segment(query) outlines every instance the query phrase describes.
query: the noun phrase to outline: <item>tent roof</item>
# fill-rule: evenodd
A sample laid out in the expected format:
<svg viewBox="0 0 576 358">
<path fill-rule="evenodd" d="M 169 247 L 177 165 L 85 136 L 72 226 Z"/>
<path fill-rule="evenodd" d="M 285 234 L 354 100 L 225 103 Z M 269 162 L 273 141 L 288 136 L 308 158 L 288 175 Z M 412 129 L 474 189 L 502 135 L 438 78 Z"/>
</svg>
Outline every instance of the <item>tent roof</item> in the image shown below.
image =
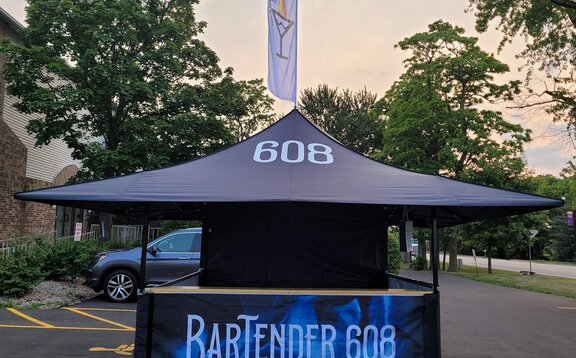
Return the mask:
<svg viewBox="0 0 576 358">
<path fill-rule="evenodd" d="M 561 206 L 563 202 L 559 200 L 467 183 L 438 176 L 418 173 L 383 164 L 361 155 L 343 146 L 311 123 L 295 109 L 273 125 L 254 136 L 229 148 L 200 159 L 161 169 L 141 172 L 120 177 L 18 193 L 14 196 L 19 199 L 114 213 L 137 214 L 143 212 L 144 204 L 148 203 L 152 214 L 167 217 L 186 217 L 209 203 L 248 203 L 299 202 L 333 204 L 362 204 L 384 206 L 397 210 L 407 206 L 414 217 L 429 216 L 430 208 L 437 207 L 439 226 L 448 226 L 464 222 L 513 215 Z"/>
</svg>

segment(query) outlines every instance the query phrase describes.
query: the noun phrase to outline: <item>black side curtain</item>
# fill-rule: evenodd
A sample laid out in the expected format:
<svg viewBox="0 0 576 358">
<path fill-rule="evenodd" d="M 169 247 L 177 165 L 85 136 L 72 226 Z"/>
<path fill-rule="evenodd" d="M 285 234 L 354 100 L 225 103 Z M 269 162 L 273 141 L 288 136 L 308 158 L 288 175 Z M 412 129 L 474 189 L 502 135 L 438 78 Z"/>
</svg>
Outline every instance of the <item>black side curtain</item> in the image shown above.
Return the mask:
<svg viewBox="0 0 576 358">
<path fill-rule="evenodd" d="M 384 286 L 383 248 L 386 243 L 386 219 L 383 213 L 374 206 L 354 205 L 324 205 L 300 203 L 270 204 L 218 204 L 211 208 L 208 222 L 204 222 L 203 258 L 205 270 L 201 279 L 201 286 L 304 288 L 379 288 Z"/>
</svg>

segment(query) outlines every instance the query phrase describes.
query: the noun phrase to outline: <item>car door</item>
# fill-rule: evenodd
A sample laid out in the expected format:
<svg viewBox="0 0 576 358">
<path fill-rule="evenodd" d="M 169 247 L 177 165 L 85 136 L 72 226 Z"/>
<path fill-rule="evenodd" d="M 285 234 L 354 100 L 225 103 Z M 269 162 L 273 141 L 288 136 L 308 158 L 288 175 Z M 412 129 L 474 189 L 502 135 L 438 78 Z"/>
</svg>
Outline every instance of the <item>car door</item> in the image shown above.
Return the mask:
<svg viewBox="0 0 576 358">
<path fill-rule="evenodd" d="M 199 248 L 199 243 L 201 234 L 197 232 L 181 232 L 166 236 L 154 245 L 156 249 L 155 255 L 148 253 L 146 275 L 148 284 L 157 284 L 166 282 L 186 275 L 194 271 L 198 268 L 200 255 Z"/>
</svg>

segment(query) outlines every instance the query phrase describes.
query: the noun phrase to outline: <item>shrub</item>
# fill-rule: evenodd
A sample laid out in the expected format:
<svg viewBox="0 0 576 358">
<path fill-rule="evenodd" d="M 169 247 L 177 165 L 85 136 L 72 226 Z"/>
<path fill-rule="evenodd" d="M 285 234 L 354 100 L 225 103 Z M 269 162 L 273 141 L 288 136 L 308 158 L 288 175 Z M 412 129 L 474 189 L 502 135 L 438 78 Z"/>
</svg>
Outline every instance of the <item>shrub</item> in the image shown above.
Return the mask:
<svg viewBox="0 0 576 358">
<path fill-rule="evenodd" d="M 44 249 L 46 253 L 43 265 L 45 271 L 48 279 L 52 279 L 57 280 L 85 274 L 93 257 L 100 249 L 95 241 L 90 240 L 86 240 L 75 242 L 69 239 L 56 239 L 52 244 L 46 243 L 36 246 L 35 251 Z"/>
<path fill-rule="evenodd" d="M 16 250 L 10 254 L 0 259 L 0 295 L 18 297 L 29 293 L 35 285 L 45 279 L 59 280 L 76 276 L 81 276 L 85 274 L 94 255 L 101 250 L 96 242 L 89 240 L 75 242 L 69 238 L 61 239 L 50 239 L 39 236 L 29 238 L 15 239 L 11 246 Z"/>
<path fill-rule="evenodd" d="M 18 297 L 22 296 L 30 292 L 34 286 L 40 282 L 46 277 L 42 265 L 43 258 L 35 255 L 25 248 L 19 248 L 10 255 L 0 259 L 0 295 Z"/>
<path fill-rule="evenodd" d="M 402 255 L 400 251 L 398 233 L 390 233 L 388 240 L 388 272 L 394 274 L 399 274 L 401 266 L 403 260 Z"/>
<path fill-rule="evenodd" d="M 414 270 L 419 271 L 426 270 L 427 268 L 427 261 L 426 257 L 422 256 L 416 256 L 412 258 L 412 263 L 411 265 Z"/>
</svg>

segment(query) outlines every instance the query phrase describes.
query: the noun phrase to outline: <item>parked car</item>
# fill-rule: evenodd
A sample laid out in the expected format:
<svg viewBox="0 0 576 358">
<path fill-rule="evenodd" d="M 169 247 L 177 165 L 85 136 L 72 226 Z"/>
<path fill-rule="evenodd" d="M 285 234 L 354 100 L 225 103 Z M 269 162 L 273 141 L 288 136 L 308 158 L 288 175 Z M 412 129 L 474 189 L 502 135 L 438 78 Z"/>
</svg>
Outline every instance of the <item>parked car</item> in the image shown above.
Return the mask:
<svg viewBox="0 0 576 358">
<path fill-rule="evenodd" d="M 199 269 L 201 240 L 202 232 L 201 228 L 188 228 L 171 232 L 154 240 L 147 245 L 146 285 L 156 285 L 164 283 L 194 272 Z M 135 298 L 138 286 L 140 267 L 141 247 L 137 248 L 114 250 L 98 253 L 95 257 L 87 274 L 86 284 L 98 292 L 102 290 L 108 299 L 115 302 L 128 302 Z"/>
</svg>

